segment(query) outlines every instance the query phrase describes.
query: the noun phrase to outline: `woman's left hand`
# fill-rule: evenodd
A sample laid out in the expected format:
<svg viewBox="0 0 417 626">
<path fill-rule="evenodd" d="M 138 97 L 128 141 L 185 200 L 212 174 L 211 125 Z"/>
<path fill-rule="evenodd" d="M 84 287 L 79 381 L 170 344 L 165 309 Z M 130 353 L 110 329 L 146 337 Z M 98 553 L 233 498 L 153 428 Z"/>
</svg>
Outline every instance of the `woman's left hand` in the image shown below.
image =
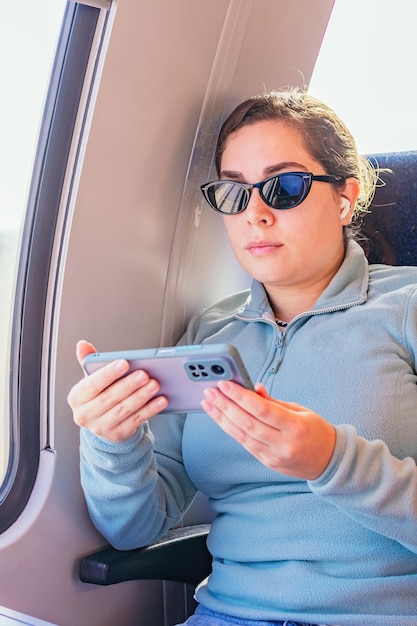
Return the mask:
<svg viewBox="0 0 417 626">
<path fill-rule="evenodd" d="M 261 384 L 255 385 L 256 392 L 251 391 L 232 381 L 220 381 L 217 388 L 206 389 L 202 407 L 207 414 L 227 433 L 243 446 L 264 465 L 278 472 L 307 480 L 314 480 L 322 474 L 331 459 L 336 441 L 336 432 L 334 426 L 316 413 L 298 404 L 274 399 L 269 396 Z"/>
</svg>

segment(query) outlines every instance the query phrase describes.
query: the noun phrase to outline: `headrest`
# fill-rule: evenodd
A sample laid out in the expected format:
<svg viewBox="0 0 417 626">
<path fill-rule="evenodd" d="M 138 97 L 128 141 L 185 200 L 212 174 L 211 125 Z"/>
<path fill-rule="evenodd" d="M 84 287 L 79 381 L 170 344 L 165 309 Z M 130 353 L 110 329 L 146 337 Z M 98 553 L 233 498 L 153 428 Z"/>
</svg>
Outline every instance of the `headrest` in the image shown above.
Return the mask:
<svg viewBox="0 0 417 626">
<path fill-rule="evenodd" d="M 387 263 L 393 265 L 417 265 L 417 151 L 409 151 L 370 155 L 366 156 L 374 166 L 380 168 L 388 168 L 391 172 L 382 172 L 380 177 L 384 184 L 378 186 L 369 213 L 364 215 L 361 231 L 370 239 L 364 243 L 368 258 L 371 263 Z"/>
</svg>

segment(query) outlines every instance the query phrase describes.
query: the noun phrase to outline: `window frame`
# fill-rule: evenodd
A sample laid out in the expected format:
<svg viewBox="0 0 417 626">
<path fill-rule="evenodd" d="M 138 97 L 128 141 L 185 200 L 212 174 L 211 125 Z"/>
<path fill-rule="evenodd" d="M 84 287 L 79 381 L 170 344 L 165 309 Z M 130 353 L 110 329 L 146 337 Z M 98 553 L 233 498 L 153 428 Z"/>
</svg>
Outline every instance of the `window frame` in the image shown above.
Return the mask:
<svg viewBox="0 0 417 626">
<path fill-rule="evenodd" d="M 39 465 L 41 449 L 50 450 L 49 429 L 45 428 L 45 437 L 41 439 L 41 377 L 44 352 L 50 348 L 43 343 L 52 255 L 60 203 L 84 82 L 101 11 L 109 8 L 110 2 L 100 6 L 67 1 L 44 107 L 21 238 L 11 327 L 9 397 L 9 455 L 7 468 L 0 489 L 0 534 L 10 527 L 22 513 L 32 493 Z"/>
</svg>

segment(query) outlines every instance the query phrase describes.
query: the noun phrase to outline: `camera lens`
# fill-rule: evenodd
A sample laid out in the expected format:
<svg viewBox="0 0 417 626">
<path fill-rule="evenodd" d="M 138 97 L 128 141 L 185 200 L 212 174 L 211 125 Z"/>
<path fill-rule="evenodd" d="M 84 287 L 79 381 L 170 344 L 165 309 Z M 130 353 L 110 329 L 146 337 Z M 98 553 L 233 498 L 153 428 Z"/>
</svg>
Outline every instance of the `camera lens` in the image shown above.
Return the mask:
<svg viewBox="0 0 417 626">
<path fill-rule="evenodd" d="M 220 365 L 213 365 L 211 369 L 213 373 L 217 375 L 221 375 L 225 373 L 225 372 L 224 368 Z"/>
</svg>

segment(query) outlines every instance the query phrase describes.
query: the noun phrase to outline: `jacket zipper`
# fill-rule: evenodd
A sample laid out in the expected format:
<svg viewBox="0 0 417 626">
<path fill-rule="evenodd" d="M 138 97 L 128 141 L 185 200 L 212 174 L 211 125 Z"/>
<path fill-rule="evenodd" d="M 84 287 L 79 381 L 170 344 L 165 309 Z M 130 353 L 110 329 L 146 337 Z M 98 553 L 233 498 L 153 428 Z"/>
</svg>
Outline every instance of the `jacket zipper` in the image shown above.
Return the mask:
<svg viewBox="0 0 417 626">
<path fill-rule="evenodd" d="M 254 322 L 261 322 L 269 324 L 275 328 L 276 336 L 274 356 L 265 370 L 264 379 L 268 374 L 268 380 L 270 380 L 271 375 L 276 375 L 282 362 L 283 354 L 286 343 L 287 332 L 292 325 L 299 320 L 307 316 L 319 315 L 331 313 L 335 312 L 363 304 L 367 298 L 363 298 L 360 300 L 315 311 L 305 312 L 297 316 L 290 321 L 285 329 L 280 330 L 272 318 L 267 317 L 247 318 L 236 314 L 235 317 L 241 321 Z"/>
</svg>

